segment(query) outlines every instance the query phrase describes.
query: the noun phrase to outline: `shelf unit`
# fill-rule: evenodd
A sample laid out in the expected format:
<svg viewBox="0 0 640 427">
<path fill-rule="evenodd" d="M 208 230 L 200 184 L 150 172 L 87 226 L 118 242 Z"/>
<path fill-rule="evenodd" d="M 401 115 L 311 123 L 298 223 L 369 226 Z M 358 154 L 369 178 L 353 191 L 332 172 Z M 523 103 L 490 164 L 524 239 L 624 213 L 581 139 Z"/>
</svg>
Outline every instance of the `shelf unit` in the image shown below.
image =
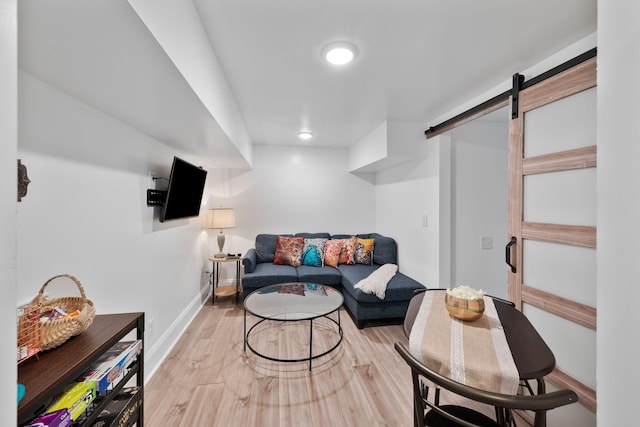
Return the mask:
<svg viewBox="0 0 640 427">
<path fill-rule="evenodd" d="M 91 426 L 102 410 L 133 376 L 136 376 L 136 385 L 140 387 L 140 393 L 143 393 L 144 373 L 144 313 L 124 313 L 117 314 L 97 315 L 90 327 L 79 335 L 70 339 L 59 347 L 39 354 L 37 358 L 33 357 L 18 366 L 18 382 L 25 385 L 25 396 L 18 407 L 17 426 L 22 426 L 41 413 L 67 386 L 75 381 L 102 354 L 133 331 L 136 330 L 136 339 L 143 340 L 142 350 L 137 360 L 130 368 L 124 379 L 119 382 L 107 394 L 96 399 L 92 411 L 79 426 Z M 143 427 L 143 405 L 140 405 L 135 418 L 138 427 Z"/>
</svg>

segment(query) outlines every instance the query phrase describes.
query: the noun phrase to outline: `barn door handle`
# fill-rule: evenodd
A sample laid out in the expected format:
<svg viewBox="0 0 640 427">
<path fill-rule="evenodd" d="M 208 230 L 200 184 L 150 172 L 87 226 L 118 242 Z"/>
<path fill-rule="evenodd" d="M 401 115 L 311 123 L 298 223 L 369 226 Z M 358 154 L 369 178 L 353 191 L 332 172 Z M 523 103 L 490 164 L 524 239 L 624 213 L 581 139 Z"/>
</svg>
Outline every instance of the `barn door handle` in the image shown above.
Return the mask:
<svg viewBox="0 0 640 427">
<path fill-rule="evenodd" d="M 509 264 L 512 273 L 516 273 L 516 267 L 512 264 L 511 263 L 511 247 L 517 242 L 517 238 L 514 236 L 512 236 L 510 241 L 509 242 L 506 246 L 505 260 L 508 266 Z"/>
</svg>

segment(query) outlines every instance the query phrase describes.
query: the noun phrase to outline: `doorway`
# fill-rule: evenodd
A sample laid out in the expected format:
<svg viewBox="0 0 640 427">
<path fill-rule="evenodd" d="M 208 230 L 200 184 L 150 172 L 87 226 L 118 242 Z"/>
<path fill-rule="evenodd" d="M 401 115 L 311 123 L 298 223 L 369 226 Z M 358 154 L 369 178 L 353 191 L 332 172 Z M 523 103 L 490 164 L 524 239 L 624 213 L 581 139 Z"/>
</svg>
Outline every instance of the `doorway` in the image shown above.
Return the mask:
<svg viewBox="0 0 640 427">
<path fill-rule="evenodd" d="M 507 276 L 504 263 L 504 246 L 507 233 L 508 215 L 508 137 L 509 115 L 508 107 L 504 107 L 450 130 L 451 144 L 451 282 L 452 286 L 465 285 L 484 290 L 486 293 L 506 299 L 508 295 Z"/>
</svg>

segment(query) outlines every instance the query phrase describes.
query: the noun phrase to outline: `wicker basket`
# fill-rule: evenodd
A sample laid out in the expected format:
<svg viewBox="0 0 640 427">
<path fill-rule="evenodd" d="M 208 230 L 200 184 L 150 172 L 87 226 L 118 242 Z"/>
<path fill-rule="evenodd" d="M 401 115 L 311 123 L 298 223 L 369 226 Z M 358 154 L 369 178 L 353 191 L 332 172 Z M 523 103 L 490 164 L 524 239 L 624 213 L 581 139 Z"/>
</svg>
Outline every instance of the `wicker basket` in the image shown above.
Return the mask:
<svg viewBox="0 0 640 427">
<path fill-rule="evenodd" d="M 71 337 L 79 334 L 90 326 L 95 316 L 95 309 L 92 301 L 88 300 L 83 287 L 79 280 L 74 276 L 66 274 L 51 277 L 41 288 L 38 294 L 30 304 L 40 307 L 41 312 L 58 307 L 67 313 L 78 312 L 77 316 L 69 316 L 55 320 L 49 320 L 42 323 L 42 350 L 48 350 L 61 345 Z M 80 297 L 65 297 L 55 298 L 48 300 L 44 297 L 44 291 L 48 284 L 56 279 L 64 277 L 71 279 L 77 286 L 80 292 Z"/>
</svg>

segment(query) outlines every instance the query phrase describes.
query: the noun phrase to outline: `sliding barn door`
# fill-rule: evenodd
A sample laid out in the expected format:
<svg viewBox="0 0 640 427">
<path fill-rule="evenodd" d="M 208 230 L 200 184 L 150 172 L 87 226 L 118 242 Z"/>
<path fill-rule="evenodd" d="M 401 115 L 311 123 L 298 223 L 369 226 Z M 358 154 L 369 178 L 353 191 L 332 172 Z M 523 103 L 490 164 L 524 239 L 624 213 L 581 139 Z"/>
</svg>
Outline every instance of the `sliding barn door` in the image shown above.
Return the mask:
<svg viewBox="0 0 640 427">
<path fill-rule="evenodd" d="M 509 163 L 509 232 L 507 253 L 514 268 L 509 270 L 509 296 L 531 321 L 554 352 L 558 367 L 546 380 L 557 387 L 568 387 L 577 392 L 588 419 L 595 412 L 596 362 L 596 94 L 596 57 L 521 91 L 518 98 L 518 117 L 510 120 Z"/>
</svg>

